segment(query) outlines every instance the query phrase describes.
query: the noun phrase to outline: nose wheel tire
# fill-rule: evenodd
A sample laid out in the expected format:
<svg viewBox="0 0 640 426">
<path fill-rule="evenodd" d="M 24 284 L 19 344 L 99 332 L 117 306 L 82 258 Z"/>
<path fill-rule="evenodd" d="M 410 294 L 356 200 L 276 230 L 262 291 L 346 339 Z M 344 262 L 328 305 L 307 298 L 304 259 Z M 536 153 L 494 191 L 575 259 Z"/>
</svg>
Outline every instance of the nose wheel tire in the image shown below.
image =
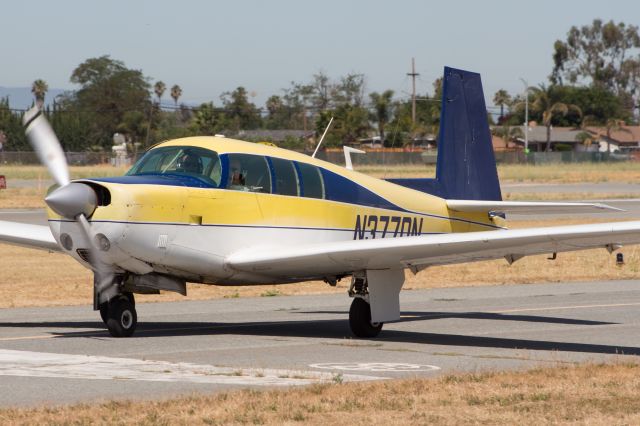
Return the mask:
<svg viewBox="0 0 640 426">
<path fill-rule="evenodd" d="M 351 330 L 355 336 L 363 338 L 369 338 L 376 337 L 382 329 L 383 323 L 371 323 L 371 312 L 370 305 L 363 299 L 359 297 L 354 298 L 349 311 L 349 322 Z"/>
<path fill-rule="evenodd" d="M 135 331 L 137 324 L 137 314 L 135 308 L 130 299 L 127 296 L 123 295 L 115 298 L 108 302 L 108 307 L 106 326 L 113 337 L 130 337 Z"/>
<path fill-rule="evenodd" d="M 109 317 L 108 313 L 109 311 L 109 302 L 105 302 L 99 305 L 99 311 L 101 319 L 106 325 Z M 127 292 L 123 293 L 122 292 L 122 296 L 125 296 L 130 302 L 135 309 L 135 301 L 133 293 Z"/>
</svg>

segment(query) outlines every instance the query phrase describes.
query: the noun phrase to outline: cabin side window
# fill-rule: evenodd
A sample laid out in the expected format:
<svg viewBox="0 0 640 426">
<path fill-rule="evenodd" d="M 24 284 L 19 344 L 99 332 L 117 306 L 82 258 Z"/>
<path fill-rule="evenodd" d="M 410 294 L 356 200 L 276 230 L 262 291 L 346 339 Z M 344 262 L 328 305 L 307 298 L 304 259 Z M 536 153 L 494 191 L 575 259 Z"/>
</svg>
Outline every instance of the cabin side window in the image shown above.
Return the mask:
<svg viewBox="0 0 640 426">
<path fill-rule="evenodd" d="M 270 158 L 274 171 L 275 178 L 274 187 L 274 193 L 282 195 L 297 196 L 299 195 L 299 187 L 298 178 L 292 161 L 276 158 Z"/>
<path fill-rule="evenodd" d="M 258 155 L 242 154 L 228 154 L 228 161 L 229 167 L 226 188 L 233 190 L 266 193 L 271 193 L 271 176 L 269 167 L 266 158 Z"/>
<path fill-rule="evenodd" d="M 309 198 L 325 199 L 325 189 L 323 179 L 319 169 L 315 166 L 298 162 L 297 164 L 302 182 L 302 196 Z"/>
</svg>

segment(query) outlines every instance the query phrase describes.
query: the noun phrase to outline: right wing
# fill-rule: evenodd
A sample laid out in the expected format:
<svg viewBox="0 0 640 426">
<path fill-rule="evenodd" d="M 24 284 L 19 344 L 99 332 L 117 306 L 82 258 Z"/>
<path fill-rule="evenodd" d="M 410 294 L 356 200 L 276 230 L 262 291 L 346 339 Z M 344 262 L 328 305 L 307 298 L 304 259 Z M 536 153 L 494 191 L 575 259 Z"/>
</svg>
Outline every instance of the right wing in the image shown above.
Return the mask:
<svg viewBox="0 0 640 426">
<path fill-rule="evenodd" d="M 233 269 L 281 278 L 292 277 L 306 278 L 345 274 L 365 269 L 389 269 L 407 267 L 420 269 L 432 265 L 452 264 L 504 258 L 510 263 L 528 255 L 572 251 L 601 247 L 612 251 L 626 244 L 640 244 L 640 221 L 534 228 L 524 229 L 469 232 L 381 239 L 356 240 L 300 245 L 254 247 L 240 250 L 227 257 L 226 264 Z"/>
<path fill-rule="evenodd" d="M 51 251 L 61 251 L 60 247 L 54 238 L 48 226 L 28 224 L 15 222 L 0 221 L 0 242 L 31 248 L 40 249 Z"/>
</svg>

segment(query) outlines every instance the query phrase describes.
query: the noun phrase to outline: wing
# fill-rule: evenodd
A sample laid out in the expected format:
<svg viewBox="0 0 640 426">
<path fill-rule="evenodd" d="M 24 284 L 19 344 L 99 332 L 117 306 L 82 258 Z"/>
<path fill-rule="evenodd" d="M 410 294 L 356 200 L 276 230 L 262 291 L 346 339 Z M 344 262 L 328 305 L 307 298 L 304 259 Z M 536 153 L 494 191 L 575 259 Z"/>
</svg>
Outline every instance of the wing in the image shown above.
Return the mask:
<svg viewBox="0 0 640 426">
<path fill-rule="evenodd" d="M 504 258 L 511 262 L 527 255 L 571 251 L 601 247 L 611 251 L 624 245 L 640 243 L 640 221 L 597 224 L 459 233 L 384 239 L 359 240 L 286 247 L 265 247 L 242 250 L 230 255 L 226 260 L 227 265 L 233 269 L 276 277 L 318 277 L 369 269 L 384 269 L 402 267 L 415 267 L 420 269 L 427 266 L 468 262 Z"/>
<path fill-rule="evenodd" d="M 32 248 L 41 249 L 51 251 L 62 251 L 50 231 L 48 226 L 28 224 L 14 222 L 0 221 L 0 242 Z"/>
<path fill-rule="evenodd" d="M 587 213 L 605 213 L 611 211 L 622 211 L 622 210 L 605 204 L 595 203 L 578 203 L 556 202 L 529 202 L 507 201 L 487 201 L 465 200 L 447 200 L 447 207 L 453 211 L 464 212 L 498 212 L 514 214 L 564 214 Z"/>
</svg>

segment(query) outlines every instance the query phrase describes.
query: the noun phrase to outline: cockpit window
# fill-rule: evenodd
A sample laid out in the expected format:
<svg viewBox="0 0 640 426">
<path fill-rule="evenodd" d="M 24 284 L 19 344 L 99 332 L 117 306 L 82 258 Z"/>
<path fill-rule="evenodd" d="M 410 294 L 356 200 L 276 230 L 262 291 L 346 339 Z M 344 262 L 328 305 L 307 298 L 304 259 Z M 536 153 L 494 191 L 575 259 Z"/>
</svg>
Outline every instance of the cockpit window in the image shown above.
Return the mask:
<svg viewBox="0 0 640 426">
<path fill-rule="evenodd" d="M 162 147 L 150 150 L 127 172 L 127 175 L 182 175 L 194 177 L 204 181 L 216 187 L 219 187 L 222 179 L 222 171 L 220 159 L 216 152 L 202 148 L 185 146 L 173 146 L 169 147 Z"/>
</svg>

